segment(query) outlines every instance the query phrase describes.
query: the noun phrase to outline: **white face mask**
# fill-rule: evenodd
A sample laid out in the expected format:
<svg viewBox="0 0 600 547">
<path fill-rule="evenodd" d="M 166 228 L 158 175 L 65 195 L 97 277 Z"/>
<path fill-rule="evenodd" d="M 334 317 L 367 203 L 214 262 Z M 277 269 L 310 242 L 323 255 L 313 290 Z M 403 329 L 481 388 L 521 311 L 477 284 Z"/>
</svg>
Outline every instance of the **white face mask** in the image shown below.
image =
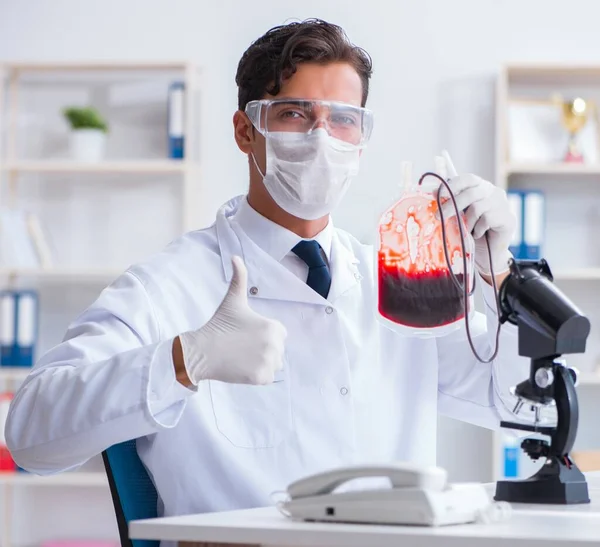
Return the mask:
<svg viewBox="0 0 600 547">
<path fill-rule="evenodd" d="M 330 136 L 325 129 L 319 128 L 309 134 L 303 133 L 279 132 L 266 137 L 266 174 L 261 173 L 253 153 L 252 157 L 268 192 L 277 204 L 288 213 L 302 219 L 313 220 L 327 215 L 338 205 L 348 188 L 352 178 L 358 173 L 359 161 L 359 148 Z"/>
</svg>

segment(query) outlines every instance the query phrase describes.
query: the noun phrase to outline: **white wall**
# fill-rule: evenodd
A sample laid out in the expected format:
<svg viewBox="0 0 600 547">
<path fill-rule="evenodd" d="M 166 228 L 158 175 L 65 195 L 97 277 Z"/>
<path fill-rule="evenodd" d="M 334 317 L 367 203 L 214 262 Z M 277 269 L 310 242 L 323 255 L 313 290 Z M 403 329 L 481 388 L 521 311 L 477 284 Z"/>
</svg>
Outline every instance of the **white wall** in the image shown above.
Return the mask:
<svg viewBox="0 0 600 547">
<path fill-rule="evenodd" d="M 412 160 L 419 172 L 432 167 L 433 156 L 443 148 L 449 149 L 458 168 L 492 178 L 494 173 L 494 79 L 500 63 L 512 61 L 600 61 L 600 42 L 597 34 L 600 4 L 591 0 L 503 0 L 435 0 L 351 2 L 347 0 L 245 1 L 222 0 L 218 2 L 191 0 L 152 1 L 144 0 L 73 0 L 33 1 L 1 0 L 0 5 L 0 59 L 31 60 L 191 59 L 205 68 L 202 119 L 203 198 L 198 204 L 198 225 L 209 223 L 219 203 L 246 189 L 246 163 L 233 142 L 231 117 L 236 107 L 235 71 L 239 58 L 250 42 L 270 27 L 294 18 L 321 17 L 344 25 L 352 40 L 367 49 L 375 62 L 369 106 L 376 112 L 376 127 L 370 148 L 364 157 L 361 174 L 334 220 L 363 239 L 372 239 L 374 215 L 390 201 L 397 183 L 400 160 Z M 440 460 L 455 478 L 489 478 L 489 453 L 481 454 L 489 433 L 442 420 Z"/>
<path fill-rule="evenodd" d="M 370 213 L 386 205 L 396 183 L 399 159 L 413 160 L 420 171 L 432 166 L 432 156 L 443 147 L 449 148 L 459 169 L 475 171 L 485 177 L 493 177 L 493 80 L 500 63 L 512 60 L 597 61 L 600 53 L 597 31 L 600 5 L 592 0 L 574 0 L 567 3 L 556 0 L 455 0 L 451 2 L 442 0 L 350 2 L 346 0 L 269 1 L 265 0 L 208 2 L 195 0 L 151 1 L 90 0 L 18 1 L 0 1 L 0 59 L 160 59 L 189 58 L 206 68 L 203 122 L 204 178 L 205 196 L 200 224 L 212 218 L 217 204 L 246 189 L 246 163 L 232 141 L 231 118 L 236 105 L 235 70 L 240 56 L 249 43 L 268 28 L 292 18 L 321 17 L 344 25 L 352 39 L 370 52 L 375 62 L 369 106 L 376 111 L 376 128 L 370 148 L 364 159 L 361 176 L 337 216 L 338 225 L 351 226 L 360 237 L 370 237 Z M 571 12 L 574 23 L 567 24 Z"/>
</svg>

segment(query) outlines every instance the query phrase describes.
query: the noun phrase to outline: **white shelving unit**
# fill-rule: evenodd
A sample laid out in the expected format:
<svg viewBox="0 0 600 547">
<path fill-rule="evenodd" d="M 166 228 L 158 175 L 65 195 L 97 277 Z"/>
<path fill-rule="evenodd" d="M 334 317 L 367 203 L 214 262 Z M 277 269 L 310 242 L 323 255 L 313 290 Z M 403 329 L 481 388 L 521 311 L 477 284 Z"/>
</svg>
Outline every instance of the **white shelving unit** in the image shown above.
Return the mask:
<svg viewBox="0 0 600 547">
<path fill-rule="evenodd" d="M 572 164 L 568 163 L 560 164 L 515 163 L 506 163 L 503 170 L 506 175 L 511 176 L 530 174 L 537 175 L 600 175 L 600 165 Z"/>
<path fill-rule="evenodd" d="M 10 268 L 0 268 L 0 278 L 17 278 L 25 280 L 41 280 L 45 282 L 56 282 L 61 283 L 74 281 L 78 283 L 95 282 L 108 282 L 121 273 L 121 270 L 115 269 L 107 269 L 97 268 L 89 269 L 69 267 L 49 267 L 47 268 L 34 268 L 30 269 Z"/>
<path fill-rule="evenodd" d="M 185 161 L 178 160 L 132 161 L 105 161 L 101 163 L 81 163 L 56 160 L 52 161 L 16 161 L 2 165 L 1 169 L 6 172 L 15 174 L 22 173 L 79 173 L 117 174 L 172 173 L 185 173 L 189 166 Z"/>
<path fill-rule="evenodd" d="M 553 271 L 554 278 L 559 281 L 563 280 L 568 281 L 600 281 L 600 268 L 592 267 L 588 268 L 570 269 Z"/>
<path fill-rule="evenodd" d="M 0 547 L 14 547 L 15 527 L 13 521 L 14 515 L 22 512 L 21 504 L 17 501 L 22 495 L 39 497 L 40 489 L 54 488 L 59 491 L 65 490 L 81 492 L 75 499 L 85 495 L 88 500 L 91 493 L 94 499 L 110 499 L 110 492 L 107 476 L 103 470 L 99 456 L 82 470 L 65 472 L 53 475 L 41 476 L 19 471 L 0 471 L 0 490 L 2 498 L 3 515 L 0 519 Z M 0 385 L 6 391 L 14 391 L 31 371 L 28 367 L 0 367 Z M 54 493 L 49 496 L 55 498 Z"/>
<path fill-rule="evenodd" d="M 18 472 L 0 472 L 0 488 L 4 493 L 4 524 L 0 533 L 0 539 L 2 547 L 11 547 L 15 545 L 14 537 L 15 533 L 15 528 L 13 520 L 16 511 L 23 513 L 22 507 L 14 501 L 24 490 L 28 496 L 40 497 L 41 489 L 75 489 L 89 500 L 91 494 L 95 499 L 99 493 L 104 500 L 110 496 L 108 481 L 106 475 L 101 471 L 83 472 L 68 472 L 51 476 L 39 476 L 17 471 Z M 50 498 L 56 498 L 55 494 L 51 494 Z"/>
<path fill-rule="evenodd" d="M 600 374 L 584 374 L 580 376 L 578 383 L 579 386 L 600 386 Z"/>
<path fill-rule="evenodd" d="M 36 205 L 46 207 L 45 197 L 58 202 L 74 194 L 88 200 L 95 195 L 109 196 L 113 201 L 125 192 L 131 203 L 134 192 L 149 192 L 148 185 L 158 184 L 162 193 L 155 202 L 171 207 L 171 218 L 176 220 L 173 237 L 196 227 L 195 218 L 199 200 L 200 167 L 198 138 L 200 117 L 198 101 L 201 72 L 197 67 L 185 61 L 58 63 L 18 62 L 0 62 L 0 207 L 28 207 L 22 200 L 21 189 L 32 182 L 45 193 Z M 22 138 L 43 128 L 37 114 L 30 114 L 26 109 L 41 102 L 28 100 L 32 91 L 42 97 L 49 97 L 50 108 L 56 107 L 65 88 L 64 106 L 75 103 L 74 97 L 88 97 L 86 103 L 95 106 L 113 101 L 115 88 L 128 94 L 128 106 L 110 107 L 109 129 L 117 125 L 122 137 L 103 161 L 92 163 L 73 161 L 64 153 L 39 154 L 23 153 Z M 32 497 L 51 500 L 53 510 L 60 511 L 62 498 L 77 505 L 81 495 L 101 502 L 103 512 L 86 525 L 72 522 L 73 529 L 94 530 L 104 538 L 115 518 L 109 502 L 108 483 L 100 461 L 96 458 L 80 470 L 49 476 L 37 476 L 21 472 L 0 472 L 0 505 L 4 510 L 0 517 L 0 547 L 12 547 L 29 544 L 22 536 L 16 544 L 11 515 L 22 514 Z M 119 275 L 134 258 L 123 257 L 130 247 L 121 243 L 119 260 L 100 260 L 95 264 L 83 259 L 79 264 L 55 262 L 51 268 L 22 268 L 0 263 L 0 284 L 5 287 L 27 284 L 60 290 L 96 283 L 103 286 Z M 185 89 L 184 118 L 184 159 L 169 159 L 167 152 L 167 85 L 174 81 L 183 82 Z M 0 389 L 13 392 L 29 373 L 29 369 L 0 367 Z M 54 540 L 70 536 L 69 531 L 57 528 L 50 522 Z M 136 92 L 150 92 L 150 105 L 145 111 L 144 96 L 137 100 Z M 148 122 L 163 133 L 157 136 L 153 131 L 144 132 Z M 54 134 L 60 116 L 56 108 L 52 117 Z M 61 233 L 80 230 L 79 225 L 67 225 Z M 143 148 L 138 141 L 147 137 L 153 145 Z M 126 132 L 139 121 L 142 125 L 135 134 Z M 55 214 L 54 222 L 70 221 Z M 160 208 L 155 210 L 156 220 L 162 220 Z M 37 507 L 47 521 L 45 507 Z M 33 120 L 37 124 L 33 130 L 26 125 Z M 164 84 L 164 103 L 161 107 L 161 90 Z M 114 220 L 107 209 L 107 224 Z M 81 230 L 81 237 L 95 234 Z M 41 495 L 51 486 L 53 494 Z M 77 507 L 70 506 L 63 511 L 75 511 Z M 54 305 L 61 305 L 59 298 L 53 300 Z M 144 238 L 144 230 L 139 228 L 140 237 Z M 111 257 L 111 248 L 103 255 Z M 82 215 L 73 214 L 74 218 L 82 219 Z M 92 187 L 95 194 L 85 189 Z"/>
<path fill-rule="evenodd" d="M 196 227 L 194 218 L 197 210 L 199 181 L 201 174 L 198 149 L 198 135 L 200 70 L 189 62 L 150 62 L 30 63 L 0 63 L 0 128 L 5 128 L 3 142 L 0 138 L 0 180 L 7 182 L 8 193 L 0 198 L 0 204 L 11 206 L 16 203 L 21 177 L 36 175 L 38 185 L 41 180 L 50 185 L 69 177 L 69 184 L 84 185 L 100 177 L 114 190 L 127 176 L 127 182 L 144 186 L 150 176 L 171 177 L 174 192 L 180 196 L 180 233 Z M 20 158 L 18 152 L 18 142 L 20 131 L 18 120 L 22 105 L 21 97 L 23 85 L 55 93 L 58 87 L 67 85 L 105 87 L 118 84 L 137 84 L 155 77 L 180 81 L 185 85 L 184 159 L 152 158 L 108 158 L 100 162 L 83 163 L 61 158 Z M 24 271 L 17 268 L 9 269 L 0 264 L 0 276 L 8 274 L 13 280 L 25 276 L 54 281 L 62 280 L 87 282 L 94 279 L 104 280 L 122 270 L 121 265 L 114 268 L 56 267 L 49 271 Z"/>
<path fill-rule="evenodd" d="M 46 486 L 69 487 L 77 486 L 86 487 L 99 487 L 108 488 L 108 483 L 106 475 L 101 472 L 68 472 L 50 476 L 41 476 L 20 472 L 0 472 L 0 485 L 37 486 Z"/>
<path fill-rule="evenodd" d="M 565 183 L 574 200 L 580 194 L 583 205 L 586 200 L 584 185 L 600 184 L 600 163 L 532 162 L 513 161 L 510 154 L 509 137 L 509 105 L 513 99 L 547 100 L 557 91 L 567 97 L 582 96 L 595 99 L 600 95 L 600 66 L 509 64 L 502 68 L 497 80 L 496 95 L 496 182 L 505 189 L 534 186 L 549 193 L 565 189 Z M 588 254 L 597 258 L 596 264 L 589 265 L 588 256 L 578 256 L 567 265 L 549 262 L 556 283 L 560 284 L 571 298 L 591 315 L 600 313 L 589 300 L 588 294 L 600 293 L 600 253 L 594 253 L 594 249 L 589 249 Z M 600 374 L 595 369 L 600 360 L 593 348 L 579 377 L 579 391 L 595 390 L 600 384 Z M 496 433 L 493 437 L 493 460 L 494 480 L 503 478 L 502 469 L 502 433 Z M 560 256 L 569 238 L 545 240 L 545 249 L 553 251 L 553 255 Z M 594 331 L 594 322 L 592 319 L 592 330 L 587 346 L 598 348 L 598 331 Z M 546 229 L 553 227 L 549 223 L 560 221 L 560 226 L 568 226 L 564 218 L 546 216 Z M 539 466 L 525 461 L 522 467 L 522 475 L 527 476 Z M 521 453 L 521 462 L 528 457 Z"/>
</svg>

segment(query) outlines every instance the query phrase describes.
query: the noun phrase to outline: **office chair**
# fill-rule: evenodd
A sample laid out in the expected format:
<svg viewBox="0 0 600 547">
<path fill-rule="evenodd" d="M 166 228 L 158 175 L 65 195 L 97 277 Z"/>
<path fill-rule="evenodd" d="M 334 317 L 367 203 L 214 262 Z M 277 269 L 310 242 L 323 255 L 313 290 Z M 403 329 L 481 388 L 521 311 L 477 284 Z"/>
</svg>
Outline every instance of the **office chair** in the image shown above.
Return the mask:
<svg viewBox="0 0 600 547">
<path fill-rule="evenodd" d="M 130 540 L 128 530 L 128 524 L 131 520 L 157 518 L 157 492 L 150 478 L 137 453 L 135 440 L 131 440 L 110 447 L 103 452 L 102 456 L 108 479 L 111 494 L 115 510 L 121 544 L 122 547 L 159 547 L 159 541 L 145 540 Z"/>
</svg>

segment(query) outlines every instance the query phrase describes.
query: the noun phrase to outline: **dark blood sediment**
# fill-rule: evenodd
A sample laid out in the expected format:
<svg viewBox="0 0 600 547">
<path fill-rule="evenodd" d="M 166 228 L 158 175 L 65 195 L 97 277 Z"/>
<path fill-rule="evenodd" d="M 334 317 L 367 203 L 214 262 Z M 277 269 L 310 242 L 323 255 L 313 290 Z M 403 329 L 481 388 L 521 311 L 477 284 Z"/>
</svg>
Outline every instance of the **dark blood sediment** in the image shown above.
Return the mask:
<svg viewBox="0 0 600 547">
<path fill-rule="evenodd" d="M 405 273 L 399 272 L 396 267 L 390 267 L 381 261 L 379 265 L 379 300 L 378 304 L 379 312 L 382 316 L 401 325 L 418 328 L 431 328 L 443 326 L 454 322 L 464 317 L 464 293 L 458 289 L 449 271 Z M 462 286 L 464 278 L 463 274 L 456 274 L 457 281 Z"/>
</svg>

